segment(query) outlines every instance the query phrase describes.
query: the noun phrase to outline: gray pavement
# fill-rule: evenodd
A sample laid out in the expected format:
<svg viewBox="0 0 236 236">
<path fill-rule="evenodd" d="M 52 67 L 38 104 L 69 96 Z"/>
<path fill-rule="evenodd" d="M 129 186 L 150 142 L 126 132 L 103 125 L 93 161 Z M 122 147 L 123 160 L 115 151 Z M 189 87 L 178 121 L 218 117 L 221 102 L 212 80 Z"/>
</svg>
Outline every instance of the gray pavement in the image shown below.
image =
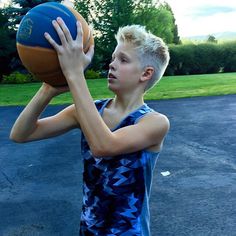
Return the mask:
<svg viewBox="0 0 236 236">
<path fill-rule="evenodd" d="M 201 97 L 182 99 L 153 101 L 147 102 L 151 107 L 160 112 L 167 115 L 171 123 L 171 127 L 164 144 L 164 148 L 156 165 L 150 201 L 151 225 L 152 236 L 236 236 L 236 230 L 236 95 L 225 95 L 227 96 Z M 8 138 L 10 130 L 15 120 L 24 107 L 15 105 L 12 107 L 0 107 L 0 236 L 74 236 L 78 235 L 82 196 L 82 162 L 80 154 L 80 131 L 76 130 L 52 139 L 23 144 L 12 143 Z M 66 106 L 48 106 L 42 116 L 52 115 Z M 165 177 L 161 174 L 167 170 L 171 174 Z"/>
</svg>

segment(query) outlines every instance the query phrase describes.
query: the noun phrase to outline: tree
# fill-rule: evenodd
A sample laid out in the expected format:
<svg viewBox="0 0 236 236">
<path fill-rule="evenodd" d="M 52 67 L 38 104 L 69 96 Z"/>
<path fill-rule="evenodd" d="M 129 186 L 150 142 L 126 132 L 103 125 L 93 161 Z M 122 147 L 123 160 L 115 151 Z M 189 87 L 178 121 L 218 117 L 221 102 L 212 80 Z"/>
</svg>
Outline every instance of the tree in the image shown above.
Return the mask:
<svg viewBox="0 0 236 236">
<path fill-rule="evenodd" d="M 9 27 L 14 28 L 12 29 L 17 30 L 17 26 L 26 13 L 32 8 L 40 4 L 47 2 L 61 2 L 61 0 L 12 0 L 12 4 L 7 8 L 5 9 L 6 13 L 9 17 L 9 22 L 8 20 Z"/>
<path fill-rule="evenodd" d="M 116 44 L 114 36 L 120 26 L 123 26 L 132 23 L 132 14 L 134 10 L 135 5 L 133 0 L 100 0 L 88 1 L 76 0 L 75 3 L 75 9 L 77 9 L 89 23 L 93 24 L 95 36 L 96 51 L 94 61 L 94 65 L 95 69 L 107 69 L 111 59 L 111 54 L 114 49 Z"/>
<path fill-rule="evenodd" d="M 0 36 L 1 34 L 0 41 L 0 81 L 1 79 L 3 74 L 5 74 L 10 73 L 11 69 L 10 65 L 12 58 L 14 55 L 16 51 L 14 35 L 14 32 L 10 29 L 9 29 L 7 25 L 8 21 L 8 17 L 4 14 L 4 10 L 2 9 L 0 9 Z"/>
<path fill-rule="evenodd" d="M 154 34 L 164 39 L 165 43 L 173 43 L 179 41 L 176 39 L 177 29 L 177 25 L 175 28 L 175 20 L 170 7 L 159 3 L 159 0 L 99 0 L 89 1 L 77 0 L 75 2 L 75 8 L 83 15 L 86 20 L 94 26 L 96 49 L 94 61 L 94 66 L 98 69 L 102 68 L 107 69 L 110 61 L 112 52 L 114 49 L 116 44 L 114 36 L 119 27 L 132 24 L 138 24 L 143 25 Z"/>
<path fill-rule="evenodd" d="M 92 1 L 88 0 L 75 0 L 74 3 L 74 7 L 83 17 L 88 23 L 92 23 L 92 17 L 91 13 L 93 12 L 93 9 L 90 9 L 94 7 L 93 6 Z"/>
<path fill-rule="evenodd" d="M 147 29 L 151 31 L 154 34 L 162 38 L 167 43 L 179 44 L 180 40 L 178 34 L 178 29 L 176 23 L 175 25 L 175 20 L 174 15 L 170 6 L 166 3 L 159 3 L 159 1 L 155 2 L 147 0 L 143 2 L 144 6 L 143 5 L 139 5 L 136 10 L 135 15 L 135 23 L 145 25 Z"/>
<path fill-rule="evenodd" d="M 163 7 L 165 9 L 170 12 L 172 20 L 172 27 L 173 39 L 173 43 L 175 44 L 179 44 L 181 43 L 180 38 L 178 34 L 178 27 L 176 23 L 176 18 L 175 20 L 174 14 L 171 7 L 170 6 L 167 2 L 164 2 Z"/>
<path fill-rule="evenodd" d="M 212 43 L 217 43 L 217 38 L 216 40 L 215 36 L 211 35 L 209 35 L 207 41 L 207 42 Z"/>
<path fill-rule="evenodd" d="M 145 24 L 147 29 L 157 36 L 162 38 L 165 42 L 165 43 L 169 43 L 168 44 L 173 42 L 174 36 L 172 30 L 172 17 L 169 11 L 168 11 L 161 6 L 158 8 L 154 7 L 149 9 L 148 12 L 146 11 L 143 12 L 147 17 Z M 140 24 L 142 24 L 143 18 L 140 16 L 138 16 L 139 21 L 137 22 Z"/>
</svg>

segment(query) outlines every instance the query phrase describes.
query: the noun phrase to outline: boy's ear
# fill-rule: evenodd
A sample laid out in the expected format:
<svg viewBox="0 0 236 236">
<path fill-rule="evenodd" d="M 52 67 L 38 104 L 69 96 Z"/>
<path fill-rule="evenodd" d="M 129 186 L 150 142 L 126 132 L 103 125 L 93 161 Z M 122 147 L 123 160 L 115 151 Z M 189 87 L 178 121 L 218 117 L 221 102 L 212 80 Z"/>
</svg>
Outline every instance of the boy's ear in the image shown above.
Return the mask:
<svg viewBox="0 0 236 236">
<path fill-rule="evenodd" d="M 154 68 L 150 66 L 148 67 L 146 67 L 143 72 L 141 77 L 140 80 L 143 81 L 143 82 L 151 79 L 154 73 Z"/>
</svg>

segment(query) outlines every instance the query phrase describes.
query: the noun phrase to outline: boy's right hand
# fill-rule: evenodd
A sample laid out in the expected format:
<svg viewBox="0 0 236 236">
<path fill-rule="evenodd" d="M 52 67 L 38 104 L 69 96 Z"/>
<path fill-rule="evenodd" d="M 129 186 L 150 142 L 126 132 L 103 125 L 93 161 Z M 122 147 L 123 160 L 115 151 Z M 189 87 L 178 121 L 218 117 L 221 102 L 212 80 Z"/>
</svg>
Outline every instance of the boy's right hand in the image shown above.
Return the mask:
<svg viewBox="0 0 236 236">
<path fill-rule="evenodd" d="M 67 86 L 62 86 L 54 87 L 47 83 L 43 82 L 42 87 L 41 85 L 41 89 L 46 93 L 49 94 L 53 97 L 57 96 L 58 95 L 69 91 L 69 87 Z"/>
</svg>

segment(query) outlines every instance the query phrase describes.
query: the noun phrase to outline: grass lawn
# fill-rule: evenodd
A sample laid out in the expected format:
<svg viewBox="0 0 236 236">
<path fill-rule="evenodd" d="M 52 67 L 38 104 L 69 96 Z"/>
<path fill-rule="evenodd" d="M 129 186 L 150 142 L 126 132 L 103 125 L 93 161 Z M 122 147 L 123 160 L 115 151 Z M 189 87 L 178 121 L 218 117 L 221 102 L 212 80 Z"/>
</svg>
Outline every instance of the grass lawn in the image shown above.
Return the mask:
<svg viewBox="0 0 236 236">
<path fill-rule="evenodd" d="M 217 74 L 192 75 L 186 76 L 167 76 L 162 78 L 160 82 L 145 95 L 145 100 L 149 100 L 170 99 L 187 97 L 202 96 L 224 95 L 229 94 L 236 94 L 236 73 L 221 73 Z M 15 105 L 26 105 L 34 95 L 41 85 L 41 81 L 40 83 L 23 84 L 13 85 L 0 84 L 0 106 Z M 107 79 L 100 79 L 98 80 L 88 80 L 87 82 L 92 96 L 94 100 L 97 99 L 112 97 L 113 95 L 107 88 Z M 70 93 L 65 93 L 67 94 L 62 94 L 54 98 L 49 104 L 65 104 L 72 103 L 72 99 Z"/>
</svg>

